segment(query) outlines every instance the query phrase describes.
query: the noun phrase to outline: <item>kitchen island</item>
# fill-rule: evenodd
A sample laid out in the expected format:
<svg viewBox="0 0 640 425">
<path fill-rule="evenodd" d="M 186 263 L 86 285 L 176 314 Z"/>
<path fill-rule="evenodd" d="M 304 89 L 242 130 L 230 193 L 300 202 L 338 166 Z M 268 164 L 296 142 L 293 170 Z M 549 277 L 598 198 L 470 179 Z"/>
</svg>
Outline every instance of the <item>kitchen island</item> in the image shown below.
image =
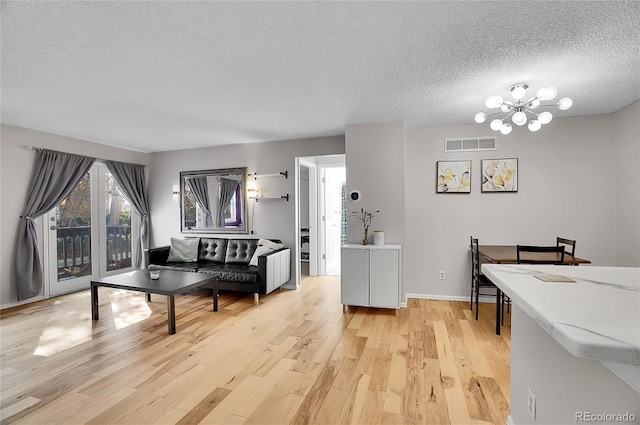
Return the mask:
<svg viewBox="0 0 640 425">
<path fill-rule="evenodd" d="M 484 264 L 482 268 L 484 274 L 512 299 L 513 304 L 511 338 L 511 365 L 510 424 L 565 424 L 591 422 L 612 423 L 640 423 L 640 268 L 580 266 L 510 265 Z M 574 282 L 544 281 L 542 275 L 562 276 Z"/>
</svg>

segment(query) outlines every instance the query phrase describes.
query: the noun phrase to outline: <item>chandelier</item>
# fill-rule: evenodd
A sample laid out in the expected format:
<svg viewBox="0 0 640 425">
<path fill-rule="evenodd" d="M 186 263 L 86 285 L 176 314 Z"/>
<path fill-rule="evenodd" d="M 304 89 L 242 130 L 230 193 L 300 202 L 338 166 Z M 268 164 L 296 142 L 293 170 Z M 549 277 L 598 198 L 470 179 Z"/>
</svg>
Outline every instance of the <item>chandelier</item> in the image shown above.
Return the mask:
<svg viewBox="0 0 640 425">
<path fill-rule="evenodd" d="M 561 99 L 555 104 L 542 104 L 542 102 L 553 100 L 557 94 L 557 89 L 553 87 L 542 88 L 538 90 L 535 97 L 525 101 L 526 91 L 530 86 L 526 83 L 516 83 L 511 86 L 510 90 L 514 101 L 505 100 L 500 96 L 489 96 L 486 100 L 485 104 L 487 108 L 493 109 L 500 108 L 498 112 L 487 114 L 483 112 L 478 112 L 475 116 L 476 123 L 484 123 L 489 117 L 496 116 L 490 123 L 490 128 L 495 131 L 499 131 L 503 134 L 509 134 L 513 129 L 512 124 L 522 126 L 528 123 L 528 129 L 533 132 L 538 131 L 544 124 L 548 124 L 553 118 L 552 112 L 540 109 L 551 107 L 556 107 L 561 110 L 567 110 L 572 106 L 573 102 L 570 98 L 566 97 Z M 498 114 L 504 114 L 501 118 Z"/>
</svg>

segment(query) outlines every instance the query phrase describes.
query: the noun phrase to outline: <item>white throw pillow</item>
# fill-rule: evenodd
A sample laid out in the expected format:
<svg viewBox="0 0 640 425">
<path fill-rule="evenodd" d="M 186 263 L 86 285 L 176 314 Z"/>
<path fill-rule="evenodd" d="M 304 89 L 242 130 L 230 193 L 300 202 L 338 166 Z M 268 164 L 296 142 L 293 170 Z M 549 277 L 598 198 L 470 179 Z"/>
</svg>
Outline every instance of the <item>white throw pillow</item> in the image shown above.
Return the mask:
<svg viewBox="0 0 640 425">
<path fill-rule="evenodd" d="M 198 253 L 199 239 L 197 238 L 183 240 L 176 238 L 171 238 L 170 253 L 169 251 L 168 261 L 173 262 L 196 262 L 198 258 Z"/>
<path fill-rule="evenodd" d="M 259 239 L 258 246 L 251 259 L 249 263 L 250 266 L 258 266 L 258 256 L 283 248 L 283 244 L 275 243 L 266 239 Z"/>
</svg>

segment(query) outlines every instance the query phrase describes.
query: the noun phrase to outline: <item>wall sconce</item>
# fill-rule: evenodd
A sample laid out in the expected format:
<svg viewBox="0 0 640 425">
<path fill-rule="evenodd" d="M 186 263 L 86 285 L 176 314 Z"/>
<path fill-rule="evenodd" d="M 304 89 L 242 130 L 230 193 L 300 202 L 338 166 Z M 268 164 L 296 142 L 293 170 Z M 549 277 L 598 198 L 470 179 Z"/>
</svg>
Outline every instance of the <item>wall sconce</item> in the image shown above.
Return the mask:
<svg viewBox="0 0 640 425">
<path fill-rule="evenodd" d="M 174 202 L 178 202 L 179 200 L 180 190 L 179 185 L 173 185 L 173 200 Z"/>
<path fill-rule="evenodd" d="M 262 192 L 261 189 L 257 188 L 257 184 L 255 180 L 248 180 L 247 185 L 247 195 L 249 199 L 255 199 L 260 197 Z"/>
<path fill-rule="evenodd" d="M 255 199 L 259 198 L 263 196 L 262 190 L 260 189 L 248 189 L 248 198 L 251 199 Z"/>
</svg>

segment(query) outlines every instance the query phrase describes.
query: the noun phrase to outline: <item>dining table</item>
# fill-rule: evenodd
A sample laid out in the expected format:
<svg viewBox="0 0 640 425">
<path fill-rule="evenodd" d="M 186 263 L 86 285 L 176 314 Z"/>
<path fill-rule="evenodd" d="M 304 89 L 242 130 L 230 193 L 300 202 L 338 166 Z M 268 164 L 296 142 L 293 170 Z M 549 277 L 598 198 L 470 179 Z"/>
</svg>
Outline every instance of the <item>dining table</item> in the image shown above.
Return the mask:
<svg viewBox="0 0 640 425">
<path fill-rule="evenodd" d="M 481 263 L 502 264 L 517 264 L 517 245 L 479 245 L 478 250 L 479 258 Z M 502 304 L 500 300 L 502 296 L 502 291 L 496 284 L 496 335 L 500 335 L 502 318 Z M 568 266 L 577 266 L 581 264 L 591 264 L 590 260 L 573 256 L 565 252 L 564 259 L 564 264 Z M 550 260 L 559 259 L 559 253 L 528 253 L 528 259 L 537 260 Z"/>
</svg>

